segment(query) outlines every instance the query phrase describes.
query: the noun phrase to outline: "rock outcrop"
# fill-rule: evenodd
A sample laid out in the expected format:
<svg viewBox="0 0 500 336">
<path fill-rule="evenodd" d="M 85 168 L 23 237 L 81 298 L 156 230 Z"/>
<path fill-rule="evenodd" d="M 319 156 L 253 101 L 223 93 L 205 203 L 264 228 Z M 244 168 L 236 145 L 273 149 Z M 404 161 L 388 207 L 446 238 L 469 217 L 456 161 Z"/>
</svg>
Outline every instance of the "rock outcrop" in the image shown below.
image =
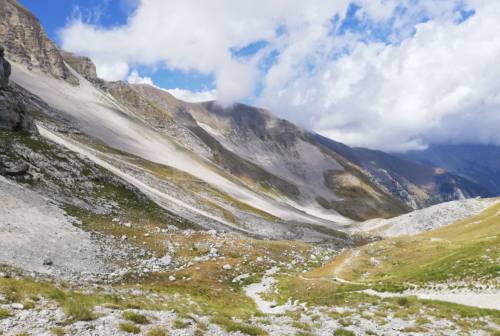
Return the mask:
<svg viewBox="0 0 500 336">
<path fill-rule="evenodd" d="M 10 76 L 11 70 L 10 63 L 7 62 L 4 58 L 4 50 L 3 46 L 0 45 L 0 89 L 3 90 L 8 88 L 8 80 Z"/>
<path fill-rule="evenodd" d="M 89 81 L 94 84 L 98 84 L 103 81 L 98 78 L 95 64 L 94 64 L 90 58 L 84 56 L 80 56 L 73 54 L 75 53 L 68 52 L 61 50 L 61 54 L 65 62 L 70 66 L 77 72 Z"/>
<path fill-rule="evenodd" d="M 36 68 L 57 78 L 62 79 L 74 85 L 79 83 L 78 79 L 74 76 L 66 65 L 59 49 L 49 38 L 42 27 L 38 19 L 15 0 L 0 0 L 0 42 L 6 47 L 7 51 L 6 57 L 15 62 L 27 66 L 29 69 Z"/>
<path fill-rule="evenodd" d="M 20 130 L 31 131 L 35 130 L 29 109 L 22 101 L 21 95 L 20 95 L 15 86 L 9 86 L 9 80 L 11 69 L 9 62 L 4 57 L 4 48 L 0 45 L 0 130 L 8 130 L 15 131 Z"/>
</svg>

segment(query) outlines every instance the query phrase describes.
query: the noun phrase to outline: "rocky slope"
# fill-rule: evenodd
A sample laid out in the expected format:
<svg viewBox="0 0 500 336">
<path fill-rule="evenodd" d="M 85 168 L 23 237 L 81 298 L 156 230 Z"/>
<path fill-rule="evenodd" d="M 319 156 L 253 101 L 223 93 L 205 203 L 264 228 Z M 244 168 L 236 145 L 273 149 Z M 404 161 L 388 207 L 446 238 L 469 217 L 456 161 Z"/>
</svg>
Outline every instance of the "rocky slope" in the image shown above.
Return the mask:
<svg viewBox="0 0 500 336">
<path fill-rule="evenodd" d="M 499 199 L 477 199 L 469 199 L 453 201 L 442 203 L 422 209 L 416 210 L 406 214 L 388 219 L 374 219 L 352 225 L 355 232 L 367 232 L 384 237 L 394 237 L 414 235 L 422 232 L 431 230 L 462 220 L 479 213 L 497 203 Z"/>
<path fill-rule="evenodd" d="M 5 15 L 11 23 L 0 32 L 0 39 L 14 45 L 7 55 L 20 67 L 15 79 L 32 92 L 39 95 L 58 111 L 57 115 L 72 119 L 72 126 L 111 146 L 162 164 L 171 165 L 152 153 L 145 155 L 146 150 L 124 143 L 123 138 L 135 136 L 123 127 L 123 133 L 114 129 L 113 140 L 105 124 L 110 122 L 110 114 L 101 109 L 105 106 L 115 113 L 121 111 L 136 118 L 143 128 L 154 128 L 151 132 L 164 137 L 161 142 L 167 141 L 190 153 L 190 157 L 203 163 L 209 161 L 224 179 L 234 180 L 253 193 L 313 217 L 335 223 L 346 222 L 345 218 L 360 220 L 379 217 L 389 217 L 406 212 L 410 209 L 455 199 L 483 195 L 485 191 L 471 182 L 448 173 L 444 173 L 379 152 L 349 148 L 307 132 L 284 120 L 277 119 L 265 110 L 239 104 L 224 109 L 215 103 L 193 104 L 182 102 L 160 89 L 145 85 L 130 85 L 120 82 L 105 82 L 97 78 L 95 67 L 89 59 L 59 50 L 46 36 L 36 19 L 14 1 L 4 0 Z M 74 90 L 57 82 L 58 91 L 76 92 L 71 97 L 56 97 L 39 85 L 42 79 L 30 73 L 30 69 L 64 79 L 72 84 L 83 82 Z M 208 173 L 199 174 L 192 169 L 187 172 L 213 185 L 214 179 L 207 180 Z M 103 102 L 94 101 L 92 108 L 87 101 L 76 102 L 90 96 L 90 91 Z M 83 108 L 101 110 L 100 115 L 94 115 L 93 121 Z M 257 206 L 253 200 L 251 206 L 269 213 L 270 206 Z M 33 36 L 15 35 L 13 31 L 31 31 Z M 49 61 L 26 61 L 26 54 L 32 59 Z M 292 220 L 305 221 L 294 215 Z M 184 165 L 178 165 L 174 168 L 183 170 Z M 147 148 L 159 148 L 158 143 Z M 47 86 L 49 78 L 43 78 Z"/>
<path fill-rule="evenodd" d="M 396 155 L 392 155 L 379 151 L 362 148 L 351 148 L 342 144 L 318 135 L 311 135 L 319 142 L 325 146 L 334 150 L 358 165 L 364 170 L 371 179 L 380 185 L 392 195 L 414 209 L 425 207 L 442 202 L 478 196 L 483 196 L 487 197 L 492 195 L 486 188 L 465 178 L 442 169 L 437 169 Z"/>
</svg>

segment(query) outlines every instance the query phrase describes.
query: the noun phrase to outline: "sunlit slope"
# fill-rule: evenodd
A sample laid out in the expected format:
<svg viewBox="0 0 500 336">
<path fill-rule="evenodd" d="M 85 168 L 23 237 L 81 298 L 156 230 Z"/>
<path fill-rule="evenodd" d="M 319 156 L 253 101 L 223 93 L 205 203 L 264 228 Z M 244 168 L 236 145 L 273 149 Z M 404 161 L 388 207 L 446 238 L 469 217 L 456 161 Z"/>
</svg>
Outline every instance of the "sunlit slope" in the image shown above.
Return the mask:
<svg viewBox="0 0 500 336">
<path fill-rule="evenodd" d="M 101 141 L 109 146 L 141 157 L 149 161 L 173 167 L 178 170 L 183 171 L 221 190 L 244 203 L 280 218 L 286 220 L 328 225 L 329 221 L 343 218 L 335 213 L 327 214 L 322 218 L 318 218 L 318 214 L 310 215 L 302 210 L 255 192 L 238 183 L 219 172 L 202 159 L 178 146 L 166 136 L 157 132 L 116 103 L 113 98 L 96 89 L 82 77 L 77 75 L 80 81 L 80 85 L 75 87 L 35 71 L 31 72 L 20 66 L 14 66 L 13 78 L 16 82 L 42 98 L 51 106 L 75 120 L 85 133 Z"/>
<path fill-rule="evenodd" d="M 355 250 L 346 252 L 338 256 L 328 265 L 311 273 L 312 277 L 319 277 L 329 276 L 360 283 L 387 282 L 406 284 L 421 284 L 429 282 L 470 281 L 480 281 L 498 286 L 500 277 L 500 205 L 496 204 L 477 215 L 441 228 L 412 236 L 389 239 L 372 243 Z"/>
</svg>

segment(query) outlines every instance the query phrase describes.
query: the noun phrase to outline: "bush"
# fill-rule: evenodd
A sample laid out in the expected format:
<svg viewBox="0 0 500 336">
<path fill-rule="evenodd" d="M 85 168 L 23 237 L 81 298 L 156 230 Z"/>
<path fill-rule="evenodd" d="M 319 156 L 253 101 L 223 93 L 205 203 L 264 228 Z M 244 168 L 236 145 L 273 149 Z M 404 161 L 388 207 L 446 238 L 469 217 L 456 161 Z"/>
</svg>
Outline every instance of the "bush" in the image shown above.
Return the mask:
<svg viewBox="0 0 500 336">
<path fill-rule="evenodd" d="M 125 332 L 135 334 L 139 334 L 141 329 L 132 323 L 128 322 L 124 322 L 119 325 L 120 330 L 121 330 Z"/>
<path fill-rule="evenodd" d="M 133 322 L 137 324 L 148 324 L 149 322 L 148 318 L 145 316 L 134 312 L 128 311 L 127 311 L 123 313 L 122 317 L 126 320 Z"/>
<path fill-rule="evenodd" d="M 167 335 L 166 331 L 158 328 L 155 328 L 151 330 L 145 335 L 150 336 L 167 336 Z"/>
<path fill-rule="evenodd" d="M 92 311 L 90 307 L 82 303 L 77 300 L 70 299 L 63 303 L 63 308 L 67 316 L 69 316 L 72 320 L 81 321 L 90 321 L 96 318 Z"/>
<path fill-rule="evenodd" d="M 179 329 L 183 329 L 187 328 L 190 324 L 189 322 L 186 322 L 179 319 L 176 319 L 173 324 L 174 328 Z"/>
<path fill-rule="evenodd" d="M 407 307 L 408 305 L 409 307 L 410 302 L 408 298 L 406 297 L 401 297 L 397 299 L 397 303 L 401 306 Z"/>
<path fill-rule="evenodd" d="M 0 320 L 7 318 L 12 316 L 12 313 L 8 310 L 4 309 L 0 309 Z"/>
</svg>

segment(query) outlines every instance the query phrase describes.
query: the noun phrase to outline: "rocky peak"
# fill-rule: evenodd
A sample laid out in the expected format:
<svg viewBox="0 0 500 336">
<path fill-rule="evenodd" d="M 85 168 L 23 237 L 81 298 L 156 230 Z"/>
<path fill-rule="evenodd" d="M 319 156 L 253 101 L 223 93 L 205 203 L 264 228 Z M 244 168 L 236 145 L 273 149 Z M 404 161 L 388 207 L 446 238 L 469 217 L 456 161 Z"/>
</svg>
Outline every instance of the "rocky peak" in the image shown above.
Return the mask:
<svg viewBox="0 0 500 336">
<path fill-rule="evenodd" d="M 50 74 L 56 78 L 62 79 L 74 85 L 79 84 L 78 79 L 74 76 L 66 65 L 59 49 L 48 37 L 41 25 L 38 19 L 22 6 L 15 0 L 0 0 L 0 43 L 3 43 L 7 50 L 6 57 L 12 61 L 26 66 L 30 69 L 36 68 L 42 71 Z"/>
<path fill-rule="evenodd" d="M 96 84 L 99 80 L 97 74 L 96 67 L 90 58 L 83 56 L 78 56 L 73 53 L 64 51 L 61 50 L 61 54 L 65 62 L 73 68 L 77 72 L 89 81 Z"/>
</svg>

